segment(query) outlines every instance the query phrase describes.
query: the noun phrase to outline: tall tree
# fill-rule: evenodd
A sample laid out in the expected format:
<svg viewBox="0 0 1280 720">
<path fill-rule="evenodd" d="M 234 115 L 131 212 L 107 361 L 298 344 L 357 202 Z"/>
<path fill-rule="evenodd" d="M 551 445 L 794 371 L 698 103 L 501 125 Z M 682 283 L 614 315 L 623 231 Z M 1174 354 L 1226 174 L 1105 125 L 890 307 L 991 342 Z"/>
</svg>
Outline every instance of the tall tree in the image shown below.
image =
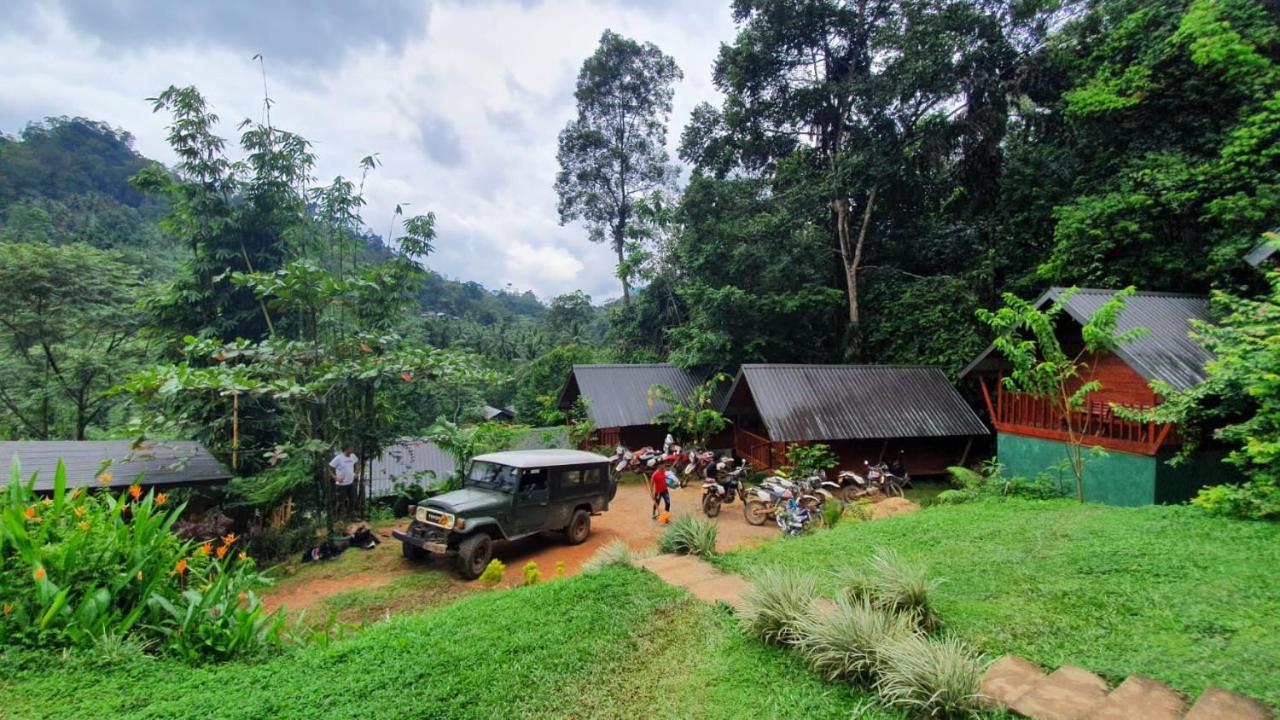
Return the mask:
<svg viewBox="0 0 1280 720">
<path fill-rule="evenodd" d="M 561 167 L 555 183 L 561 224 L 582 219 L 593 242 L 609 242 L 617 256 L 619 277 L 625 302 L 630 302 L 631 278 L 627 260 L 628 243 L 643 235 L 636 226 L 644 222 L 636 207 L 655 191 L 671 186 L 675 176 L 666 149 L 667 120 L 671 110 L 674 83 L 683 76 L 675 61 L 652 43 L 640 43 L 606 29 L 594 54 L 585 61 L 579 73 L 575 95 L 579 115 L 561 131 L 557 156 Z"/>
</svg>

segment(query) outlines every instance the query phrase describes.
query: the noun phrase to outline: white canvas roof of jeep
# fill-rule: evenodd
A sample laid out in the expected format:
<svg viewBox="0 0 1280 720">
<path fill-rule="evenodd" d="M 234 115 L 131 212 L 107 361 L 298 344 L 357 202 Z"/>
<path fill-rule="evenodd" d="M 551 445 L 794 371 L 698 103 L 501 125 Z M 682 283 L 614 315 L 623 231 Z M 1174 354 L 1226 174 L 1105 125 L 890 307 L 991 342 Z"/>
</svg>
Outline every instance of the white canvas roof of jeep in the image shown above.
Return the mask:
<svg viewBox="0 0 1280 720">
<path fill-rule="evenodd" d="M 519 468 L 531 468 L 580 465 L 609 462 L 607 458 L 597 454 L 578 450 L 558 449 L 532 449 L 490 453 L 476 456 L 472 460 L 488 462 Z"/>
</svg>

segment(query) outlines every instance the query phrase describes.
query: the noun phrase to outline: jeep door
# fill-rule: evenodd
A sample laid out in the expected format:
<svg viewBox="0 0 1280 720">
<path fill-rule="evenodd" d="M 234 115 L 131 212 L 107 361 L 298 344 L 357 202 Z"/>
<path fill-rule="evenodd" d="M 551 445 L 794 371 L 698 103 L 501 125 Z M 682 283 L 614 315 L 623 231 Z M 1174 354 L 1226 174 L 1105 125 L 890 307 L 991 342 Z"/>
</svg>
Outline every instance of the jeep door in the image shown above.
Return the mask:
<svg viewBox="0 0 1280 720">
<path fill-rule="evenodd" d="M 513 499 L 513 534 L 524 535 L 542 530 L 547 523 L 550 511 L 550 497 L 548 483 L 548 473 L 546 469 L 522 469 L 518 486 Z"/>
</svg>

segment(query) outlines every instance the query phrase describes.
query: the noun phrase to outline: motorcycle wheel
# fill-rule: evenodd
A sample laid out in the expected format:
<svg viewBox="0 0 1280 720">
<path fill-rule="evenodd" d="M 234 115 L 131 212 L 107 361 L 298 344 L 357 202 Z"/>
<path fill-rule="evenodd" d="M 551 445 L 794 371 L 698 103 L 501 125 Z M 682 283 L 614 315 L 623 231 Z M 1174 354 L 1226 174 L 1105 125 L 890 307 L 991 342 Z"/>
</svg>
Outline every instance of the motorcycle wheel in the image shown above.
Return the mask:
<svg viewBox="0 0 1280 720">
<path fill-rule="evenodd" d="M 750 524 L 756 526 L 762 526 L 768 518 L 769 514 L 768 509 L 763 502 L 756 500 L 746 501 L 744 508 L 744 513 L 746 521 Z"/>
<path fill-rule="evenodd" d="M 722 501 L 718 496 L 711 494 L 707 494 L 703 496 L 702 507 L 704 514 L 708 517 L 715 517 L 719 515 L 722 507 Z"/>
<path fill-rule="evenodd" d="M 890 481 L 890 482 L 885 483 L 884 490 L 886 497 L 904 497 L 903 489 L 898 483 Z"/>
</svg>

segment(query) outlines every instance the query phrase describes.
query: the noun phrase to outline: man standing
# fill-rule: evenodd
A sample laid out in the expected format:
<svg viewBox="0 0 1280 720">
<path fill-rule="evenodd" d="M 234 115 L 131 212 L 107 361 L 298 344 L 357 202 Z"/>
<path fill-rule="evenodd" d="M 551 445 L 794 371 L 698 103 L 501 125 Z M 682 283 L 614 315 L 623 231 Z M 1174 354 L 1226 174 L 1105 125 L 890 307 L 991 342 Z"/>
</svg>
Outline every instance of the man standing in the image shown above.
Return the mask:
<svg viewBox="0 0 1280 720">
<path fill-rule="evenodd" d="M 665 463 L 659 462 L 651 478 L 653 497 L 654 498 L 652 517 L 657 519 L 658 515 L 658 505 L 661 498 L 665 503 L 665 511 L 669 513 L 671 505 L 670 497 L 667 484 L 666 468 Z"/>
<path fill-rule="evenodd" d="M 336 454 L 329 464 L 330 475 L 335 484 L 336 496 L 340 508 L 344 508 L 353 514 L 356 500 L 356 489 L 355 482 L 360 470 L 359 458 L 354 454 L 355 448 L 352 443 L 345 443 L 340 453 Z"/>
</svg>

